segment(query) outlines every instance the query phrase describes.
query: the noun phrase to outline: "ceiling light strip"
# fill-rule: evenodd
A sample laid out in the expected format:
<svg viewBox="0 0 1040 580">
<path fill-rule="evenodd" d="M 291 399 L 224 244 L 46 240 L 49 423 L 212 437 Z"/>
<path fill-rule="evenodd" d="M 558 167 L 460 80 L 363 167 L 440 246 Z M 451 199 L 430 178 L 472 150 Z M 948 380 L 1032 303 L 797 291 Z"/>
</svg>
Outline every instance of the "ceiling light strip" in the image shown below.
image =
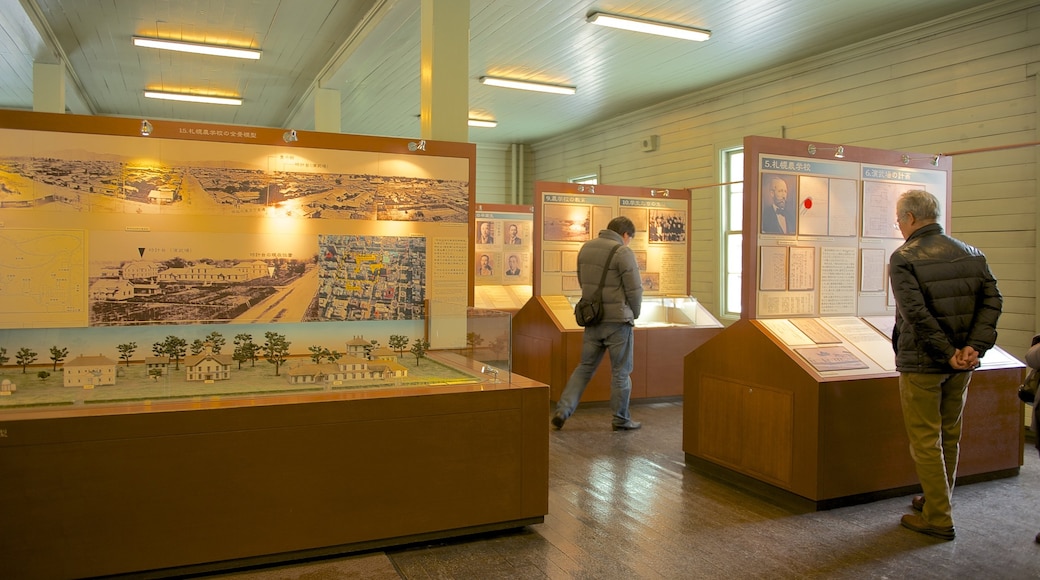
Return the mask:
<svg viewBox="0 0 1040 580">
<path fill-rule="evenodd" d="M 697 28 L 658 22 L 598 12 L 594 12 L 587 17 L 587 22 L 603 26 L 695 41 L 704 41 L 709 39 L 712 31 Z"/>
<path fill-rule="evenodd" d="M 491 128 L 497 127 L 497 121 L 491 120 L 483 120 L 479 119 L 469 118 L 468 121 L 468 126 L 472 127 L 476 127 Z"/>
<path fill-rule="evenodd" d="M 576 93 L 576 87 L 572 86 L 550 84 L 515 80 L 488 76 L 484 76 L 479 79 L 481 83 L 486 85 L 549 93 L 570 95 Z"/>
<path fill-rule="evenodd" d="M 182 93 L 172 93 L 157 91 L 145 91 L 144 96 L 148 98 L 200 103 L 230 105 L 242 105 L 242 99 L 238 98 L 217 97 L 211 96 Z"/>
<path fill-rule="evenodd" d="M 137 46 L 193 53 L 256 60 L 261 58 L 262 51 L 258 50 L 237 48 L 224 46 L 155 39 L 134 36 L 133 44 Z"/>
</svg>

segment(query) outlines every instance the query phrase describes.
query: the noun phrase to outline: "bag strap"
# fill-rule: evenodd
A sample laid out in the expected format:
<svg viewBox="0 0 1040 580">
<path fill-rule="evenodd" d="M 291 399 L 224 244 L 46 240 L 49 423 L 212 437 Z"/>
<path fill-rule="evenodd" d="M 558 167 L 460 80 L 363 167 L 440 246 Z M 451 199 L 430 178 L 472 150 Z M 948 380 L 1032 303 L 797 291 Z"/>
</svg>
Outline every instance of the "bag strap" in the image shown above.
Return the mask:
<svg viewBox="0 0 1040 580">
<path fill-rule="evenodd" d="M 605 280 L 609 266 L 614 255 L 617 251 L 623 244 L 616 244 L 610 251 L 607 258 L 603 268 L 602 275 L 597 288 L 596 293 L 601 293 Z"/>
</svg>

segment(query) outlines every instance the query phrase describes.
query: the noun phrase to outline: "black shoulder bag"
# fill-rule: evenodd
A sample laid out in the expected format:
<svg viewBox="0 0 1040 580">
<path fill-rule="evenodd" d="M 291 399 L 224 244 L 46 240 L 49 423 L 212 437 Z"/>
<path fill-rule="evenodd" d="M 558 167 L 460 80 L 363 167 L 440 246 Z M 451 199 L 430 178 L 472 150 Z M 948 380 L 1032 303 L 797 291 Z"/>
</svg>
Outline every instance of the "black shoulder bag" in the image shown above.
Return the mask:
<svg viewBox="0 0 1040 580">
<path fill-rule="evenodd" d="M 622 244 L 617 244 L 610 251 L 607 258 L 598 287 L 591 297 L 587 299 L 583 297 L 576 304 L 574 310 L 575 320 L 578 325 L 583 327 L 596 324 L 602 319 L 603 315 L 602 290 L 610 263 L 616 251 L 620 248 Z"/>
</svg>

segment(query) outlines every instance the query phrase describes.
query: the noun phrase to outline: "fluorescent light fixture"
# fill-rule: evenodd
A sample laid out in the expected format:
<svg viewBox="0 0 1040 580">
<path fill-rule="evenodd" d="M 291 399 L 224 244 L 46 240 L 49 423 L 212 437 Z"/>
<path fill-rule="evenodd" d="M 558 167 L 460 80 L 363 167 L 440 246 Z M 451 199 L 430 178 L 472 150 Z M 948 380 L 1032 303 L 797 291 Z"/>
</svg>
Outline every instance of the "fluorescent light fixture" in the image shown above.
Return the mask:
<svg viewBox="0 0 1040 580">
<path fill-rule="evenodd" d="M 230 98 L 181 93 L 173 93 L 154 91 L 145 91 L 144 96 L 150 98 L 188 102 L 229 105 L 242 105 L 242 99 L 238 98 Z"/>
<path fill-rule="evenodd" d="M 134 36 L 133 45 L 138 46 L 210 55 L 257 60 L 261 58 L 262 50 L 244 49 L 224 46 L 155 39 Z"/>
<path fill-rule="evenodd" d="M 501 87 L 559 94 L 575 94 L 577 87 L 569 86 L 539 83 L 535 82 L 521 81 L 489 76 L 484 76 L 479 79 L 482 84 Z"/>
<path fill-rule="evenodd" d="M 491 120 L 483 120 L 479 119 L 469 118 L 468 121 L 468 126 L 472 127 L 476 127 L 491 128 L 497 127 L 497 121 Z"/>
<path fill-rule="evenodd" d="M 709 39 L 712 33 L 708 30 L 640 19 L 630 17 L 608 14 L 600 12 L 594 12 L 587 17 L 587 22 L 599 25 L 628 30 L 653 34 L 694 41 L 704 41 Z"/>
</svg>

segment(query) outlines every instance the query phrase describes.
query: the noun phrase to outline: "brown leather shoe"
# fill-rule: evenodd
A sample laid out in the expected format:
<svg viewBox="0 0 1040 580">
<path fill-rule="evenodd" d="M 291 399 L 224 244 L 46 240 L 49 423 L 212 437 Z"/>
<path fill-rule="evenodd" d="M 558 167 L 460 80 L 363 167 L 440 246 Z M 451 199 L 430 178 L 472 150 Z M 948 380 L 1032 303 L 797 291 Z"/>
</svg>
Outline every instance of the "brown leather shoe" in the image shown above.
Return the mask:
<svg viewBox="0 0 1040 580">
<path fill-rule="evenodd" d="M 917 495 L 913 497 L 911 503 L 911 509 L 919 513 L 923 511 L 925 500 L 924 496 Z"/>
<path fill-rule="evenodd" d="M 902 516 L 900 525 L 917 532 L 948 541 L 955 539 L 955 530 L 953 526 L 947 527 L 939 527 L 930 525 L 920 516 L 916 514 L 907 514 Z"/>
</svg>

